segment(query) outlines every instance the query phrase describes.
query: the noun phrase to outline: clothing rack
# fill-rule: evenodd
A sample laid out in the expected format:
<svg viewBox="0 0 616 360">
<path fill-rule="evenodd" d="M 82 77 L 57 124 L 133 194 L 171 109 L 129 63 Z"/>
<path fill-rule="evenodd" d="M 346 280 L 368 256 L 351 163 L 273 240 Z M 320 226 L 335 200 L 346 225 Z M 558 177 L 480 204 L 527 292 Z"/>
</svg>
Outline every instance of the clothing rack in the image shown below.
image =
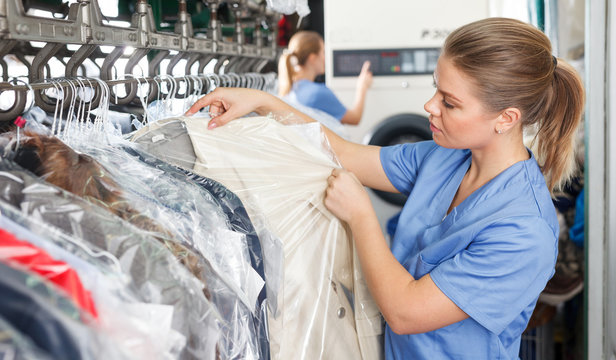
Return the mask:
<svg viewBox="0 0 616 360">
<path fill-rule="evenodd" d="M 46 89 L 63 87 L 63 106 L 67 107 L 74 87 L 93 89 L 95 94 L 91 100 L 93 108 L 99 105 L 101 84 L 105 83 L 110 91 L 110 103 L 117 105 L 137 104 L 140 99 L 138 89 L 148 83 L 147 102 L 160 98 L 162 88 L 172 88 L 174 97 L 181 98 L 191 94 L 205 94 L 215 86 L 238 86 L 264 89 L 272 85 L 272 78 L 262 73 L 268 64 L 276 61 L 279 54 L 275 43 L 277 14 L 268 9 L 265 2 L 258 4 L 244 0 L 225 1 L 230 5 L 235 18 L 233 26 L 234 32 L 232 39 L 222 37 L 222 24 L 216 13 L 222 0 L 207 0 L 210 18 L 207 34 L 195 34 L 185 0 L 180 0 L 174 33 L 156 30 L 152 8 L 145 0 L 138 0 L 129 27 L 112 26 L 104 18 L 97 0 L 80 0 L 70 5 L 66 19 L 45 18 L 27 14 L 21 0 L 0 0 L 0 64 L 3 80 L 0 84 L 0 92 L 13 91 L 15 100 L 8 110 L 0 110 L 0 122 L 12 121 L 26 109 L 27 91 L 33 91 L 35 104 L 48 113 L 55 112 L 59 99 L 50 98 Z M 7 64 L 3 59 L 5 55 L 13 55 L 29 69 L 27 79 L 10 78 Z M 64 78 L 51 79 L 49 62 L 54 57 L 64 65 Z M 98 69 L 98 76 L 88 78 L 78 77 L 80 70 L 85 75 L 86 60 Z M 245 23 L 254 27 L 252 44 L 244 37 Z M 124 76 L 117 76 L 120 58 L 126 60 L 123 70 Z M 114 89 L 123 84 L 126 95 L 119 97 Z M 136 70 L 143 59 L 147 59 L 147 69 L 141 69 L 141 75 Z M 32 41 L 44 42 L 42 49 L 32 46 Z M 101 46 L 114 47 L 108 54 L 101 50 Z M 166 59 L 169 63 L 163 72 L 161 64 Z M 128 46 L 135 49 L 130 55 L 126 55 Z M 207 64 L 215 64 L 206 74 Z M 185 69 L 178 69 L 182 63 Z"/>
</svg>

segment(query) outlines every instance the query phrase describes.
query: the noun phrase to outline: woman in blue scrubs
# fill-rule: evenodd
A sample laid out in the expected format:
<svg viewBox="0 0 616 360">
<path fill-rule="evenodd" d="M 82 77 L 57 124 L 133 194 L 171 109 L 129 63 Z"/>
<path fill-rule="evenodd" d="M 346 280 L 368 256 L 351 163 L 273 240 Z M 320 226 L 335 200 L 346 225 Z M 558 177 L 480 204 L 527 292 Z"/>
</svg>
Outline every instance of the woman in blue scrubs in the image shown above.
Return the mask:
<svg viewBox="0 0 616 360">
<path fill-rule="evenodd" d="M 517 359 L 522 333 L 526 327 L 539 295 L 554 272 L 557 250 L 558 223 L 550 194 L 569 179 L 572 173 L 574 134 L 580 122 L 584 101 L 584 90 L 579 76 L 567 63 L 552 56 L 550 42 L 542 32 L 527 24 L 512 19 L 489 18 L 466 25 L 452 32 L 446 40 L 434 74 L 435 95 L 425 104 L 433 134 L 433 141 L 384 147 L 367 146 L 348 142 L 325 130 L 331 145 L 345 169 L 335 169 L 330 177 L 325 204 L 337 216 L 348 223 L 353 233 L 362 267 L 370 290 L 386 320 L 385 355 L 389 359 Z M 250 112 L 284 114 L 294 110 L 273 96 L 251 90 L 219 88 L 198 101 L 188 112 L 210 105 L 213 112 L 224 112 L 210 121 L 210 129 Z M 408 200 L 402 211 L 396 233 L 389 249 L 363 185 L 408 195 Z M 534 154 L 523 143 L 524 129 L 536 131 Z"/>
<path fill-rule="evenodd" d="M 363 65 L 357 80 L 355 99 L 353 106 L 347 109 L 333 92 L 323 83 L 315 82 L 316 77 L 325 73 L 325 52 L 323 38 L 315 31 L 299 31 L 291 37 L 288 47 L 279 59 L 278 76 L 279 95 L 292 104 L 296 103 L 325 112 L 344 124 L 355 125 L 359 124 L 363 114 L 364 105 L 367 92 L 372 82 L 372 74 L 369 69 L 370 63 L 366 61 Z"/>
</svg>

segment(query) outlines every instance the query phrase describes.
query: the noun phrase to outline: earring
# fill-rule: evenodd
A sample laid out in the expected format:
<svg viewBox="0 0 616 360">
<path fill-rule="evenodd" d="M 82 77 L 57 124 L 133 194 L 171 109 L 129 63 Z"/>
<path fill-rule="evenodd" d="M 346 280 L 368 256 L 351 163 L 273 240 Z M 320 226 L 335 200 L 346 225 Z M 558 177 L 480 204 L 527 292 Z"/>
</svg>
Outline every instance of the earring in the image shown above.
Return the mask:
<svg viewBox="0 0 616 360">
<path fill-rule="evenodd" d="M 497 132 L 498 134 L 502 134 L 502 129 L 498 129 Z"/>
</svg>

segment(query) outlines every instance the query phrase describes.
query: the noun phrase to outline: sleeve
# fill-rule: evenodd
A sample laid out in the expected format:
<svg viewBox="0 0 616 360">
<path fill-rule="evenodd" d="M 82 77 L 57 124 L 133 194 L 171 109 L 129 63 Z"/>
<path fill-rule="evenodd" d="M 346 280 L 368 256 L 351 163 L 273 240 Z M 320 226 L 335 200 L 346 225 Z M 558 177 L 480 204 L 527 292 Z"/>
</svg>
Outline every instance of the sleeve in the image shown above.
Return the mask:
<svg viewBox="0 0 616 360">
<path fill-rule="evenodd" d="M 419 169 L 425 158 L 438 147 L 433 141 L 423 141 L 421 142 L 400 144 L 392 146 L 382 147 L 380 151 L 380 159 L 383 170 L 394 187 L 404 195 L 409 195 L 415 183 Z"/>
<path fill-rule="evenodd" d="M 500 334 L 525 308 L 534 303 L 554 272 L 557 248 L 557 240 L 549 226 L 543 219 L 536 217 L 518 217 L 504 220 L 480 231 L 470 245 L 463 251 L 436 266 L 429 275 L 442 292 L 472 318 L 486 328 L 496 334 Z"/>
<path fill-rule="evenodd" d="M 339 120 L 343 117 L 347 110 L 347 108 L 343 105 L 332 91 L 327 87 L 323 85 L 318 87 L 318 90 L 314 92 L 310 100 L 310 104 L 308 106 L 321 110 L 331 115 Z"/>
</svg>

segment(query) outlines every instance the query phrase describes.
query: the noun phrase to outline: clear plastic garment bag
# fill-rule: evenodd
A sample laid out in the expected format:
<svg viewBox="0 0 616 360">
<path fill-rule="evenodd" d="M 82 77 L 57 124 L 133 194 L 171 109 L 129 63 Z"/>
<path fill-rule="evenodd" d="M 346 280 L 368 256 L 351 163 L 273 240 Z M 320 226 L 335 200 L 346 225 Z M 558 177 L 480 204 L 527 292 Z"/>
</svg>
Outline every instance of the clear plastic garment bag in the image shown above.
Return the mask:
<svg viewBox="0 0 616 360">
<path fill-rule="evenodd" d="M 366 287 L 348 229 L 324 207 L 323 198 L 327 183 L 326 179 L 338 164 L 329 148 L 324 144 L 325 138 L 318 124 L 298 125 L 284 125 L 269 117 L 244 118 L 212 130 L 207 130 L 207 118 L 173 118 L 150 124 L 133 135 L 132 139 L 148 151 L 164 160 L 220 182 L 240 197 L 253 221 L 257 219 L 282 240 L 284 255 L 283 280 L 277 299 L 278 311 L 269 315 L 270 346 L 272 359 L 310 359 L 325 358 L 348 359 L 376 359 L 382 357 L 381 341 L 382 318 Z"/>
</svg>

